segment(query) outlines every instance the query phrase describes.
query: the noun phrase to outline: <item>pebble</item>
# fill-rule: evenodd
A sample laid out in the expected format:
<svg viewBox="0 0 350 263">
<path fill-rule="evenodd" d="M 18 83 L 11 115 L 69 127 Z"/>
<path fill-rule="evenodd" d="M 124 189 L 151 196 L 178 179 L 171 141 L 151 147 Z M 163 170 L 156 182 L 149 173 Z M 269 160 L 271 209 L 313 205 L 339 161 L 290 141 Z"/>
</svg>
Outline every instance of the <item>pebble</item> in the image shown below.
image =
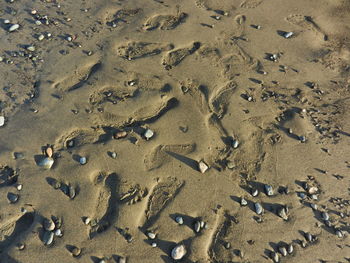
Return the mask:
<svg viewBox="0 0 350 263">
<path fill-rule="evenodd" d="M 147 235 L 149 239 L 153 239 L 152 240 L 156 238 L 156 234 L 152 232 L 148 232 Z"/>
<path fill-rule="evenodd" d="M 46 37 L 42 34 L 41 33 L 38 37 L 38 40 L 41 41 Z"/>
<path fill-rule="evenodd" d="M 293 243 L 289 244 L 287 250 L 288 254 L 292 254 L 294 250 L 293 244 L 291 244 Z"/>
<path fill-rule="evenodd" d="M 318 192 L 318 188 L 314 186 L 313 186 L 309 188 L 308 191 L 309 194 L 312 195 L 316 194 Z"/>
<path fill-rule="evenodd" d="M 47 157 L 43 158 L 37 162 L 37 165 L 42 167 L 46 169 L 51 169 L 51 167 L 52 167 L 54 163 L 54 159 L 50 157 Z"/>
<path fill-rule="evenodd" d="M 10 20 L 6 19 L 2 22 L 4 22 L 4 24 L 10 24 Z"/>
<path fill-rule="evenodd" d="M 198 165 L 199 170 L 201 173 L 205 173 L 209 168 L 209 167 L 204 161 L 200 161 Z"/>
<path fill-rule="evenodd" d="M 31 45 L 30 45 L 26 47 L 27 50 L 31 52 L 34 52 L 35 51 L 35 47 Z"/>
<path fill-rule="evenodd" d="M 5 122 L 5 117 L 4 116 L 0 116 L 0 127 L 4 126 Z"/>
<path fill-rule="evenodd" d="M 338 230 L 336 230 L 336 234 L 338 238 L 343 238 L 343 235 L 342 231 Z"/>
<path fill-rule="evenodd" d="M 175 221 L 180 225 L 182 225 L 184 223 L 183 218 L 184 217 L 178 216 L 175 218 Z"/>
<path fill-rule="evenodd" d="M 25 244 L 23 243 L 18 243 L 17 246 L 18 250 L 23 250 L 25 248 Z"/>
<path fill-rule="evenodd" d="M 239 146 L 239 141 L 235 139 L 234 138 L 232 145 L 234 149 L 237 149 Z"/>
<path fill-rule="evenodd" d="M 304 136 L 299 136 L 299 140 L 302 142 L 306 142 L 306 137 Z"/>
<path fill-rule="evenodd" d="M 53 241 L 54 237 L 54 233 L 50 231 L 45 231 L 44 235 L 43 236 L 43 243 L 48 246 L 49 245 L 51 245 Z"/>
<path fill-rule="evenodd" d="M 234 162 L 230 161 L 228 161 L 226 165 L 228 169 L 234 169 L 236 166 Z"/>
<path fill-rule="evenodd" d="M 261 215 L 263 212 L 263 208 L 261 204 L 259 203 L 255 203 L 255 210 L 258 215 Z"/>
<path fill-rule="evenodd" d="M 313 239 L 312 235 L 309 233 L 305 233 L 305 239 L 309 242 L 311 242 Z"/>
<path fill-rule="evenodd" d="M 18 184 L 17 186 L 16 184 L 16 189 L 19 191 L 21 191 L 23 187 L 23 185 L 22 184 Z"/>
<path fill-rule="evenodd" d="M 69 197 L 70 199 L 74 199 L 76 195 L 76 192 L 74 187 L 70 185 L 69 186 Z"/>
<path fill-rule="evenodd" d="M 147 129 L 144 134 L 144 136 L 146 139 L 147 140 L 151 139 L 154 135 L 154 132 L 152 130 L 148 129 Z"/>
<path fill-rule="evenodd" d="M 118 263 L 126 263 L 127 261 L 125 257 L 119 257 Z"/>
<path fill-rule="evenodd" d="M 8 31 L 11 32 L 15 31 L 15 30 L 19 29 L 20 25 L 18 24 L 13 24 L 9 27 Z"/>
<path fill-rule="evenodd" d="M 116 159 L 117 155 L 116 152 L 111 152 L 110 154 L 111 158 Z"/>
<path fill-rule="evenodd" d="M 127 132 L 125 131 L 119 131 L 121 132 L 117 132 L 114 134 L 114 138 L 117 139 L 125 138 L 127 136 Z"/>
<path fill-rule="evenodd" d="M 182 245 L 177 245 L 172 249 L 171 254 L 172 259 L 177 260 L 179 260 L 183 258 L 187 252 L 185 246 L 181 244 Z"/>
<path fill-rule="evenodd" d="M 19 197 L 20 196 L 11 192 L 10 191 L 7 195 L 7 197 L 10 203 L 16 203 L 18 201 Z"/>
<path fill-rule="evenodd" d="M 272 258 L 273 262 L 278 263 L 279 261 L 279 257 L 277 253 L 273 252 L 271 254 L 271 260 Z"/>
<path fill-rule="evenodd" d="M 53 231 L 55 228 L 55 223 L 50 219 L 45 219 L 43 223 L 43 226 L 46 231 Z"/>
<path fill-rule="evenodd" d="M 152 241 L 151 245 L 153 248 L 157 247 L 157 243 L 153 242 Z"/>
<path fill-rule="evenodd" d="M 77 247 L 73 247 L 70 252 L 71 252 L 72 256 L 75 257 L 79 257 L 81 253 L 81 249 Z"/>
<path fill-rule="evenodd" d="M 60 229 L 56 229 L 54 232 L 55 235 L 59 237 L 62 237 L 63 235 L 62 230 Z"/>
<path fill-rule="evenodd" d="M 81 165 L 84 165 L 88 162 L 87 161 L 86 157 L 80 157 L 79 162 Z"/>
<path fill-rule="evenodd" d="M 311 203 L 311 205 L 310 205 L 313 210 L 317 210 L 318 208 L 317 204 Z"/>
<path fill-rule="evenodd" d="M 83 219 L 84 224 L 87 225 L 91 222 L 91 219 L 88 217 L 87 217 Z"/>
<path fill-rule="evenodd" d="M 268 196 L 272 196 L 274 194 L 273 189 L 271 185 L 267 185 L 266 183 L 265 187 L 265 191 Z"/>
</svg>

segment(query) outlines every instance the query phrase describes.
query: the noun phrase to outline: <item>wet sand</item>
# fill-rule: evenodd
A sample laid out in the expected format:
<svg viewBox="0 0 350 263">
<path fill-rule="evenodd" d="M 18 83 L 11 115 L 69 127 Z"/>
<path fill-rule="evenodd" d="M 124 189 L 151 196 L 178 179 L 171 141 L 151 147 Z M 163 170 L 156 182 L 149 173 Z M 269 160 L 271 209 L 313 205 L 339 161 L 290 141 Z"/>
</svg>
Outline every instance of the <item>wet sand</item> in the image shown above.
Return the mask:
<svg viewBox="0 0 350 263">
<path fill-rule="evenodd" d="M 349 175 L 350 161 L 349 66 L 350 61 L 349 22 L 350 3 L 341 0 L 309 1 L 262 0 L 116 1 L 35 1 L 16 0 L 0 2 L 0 117 L 0 170 L 0 261 L 13 263 L 62 262 L 221 262 L 350 262 L 350 192 Z"/>
</svg>

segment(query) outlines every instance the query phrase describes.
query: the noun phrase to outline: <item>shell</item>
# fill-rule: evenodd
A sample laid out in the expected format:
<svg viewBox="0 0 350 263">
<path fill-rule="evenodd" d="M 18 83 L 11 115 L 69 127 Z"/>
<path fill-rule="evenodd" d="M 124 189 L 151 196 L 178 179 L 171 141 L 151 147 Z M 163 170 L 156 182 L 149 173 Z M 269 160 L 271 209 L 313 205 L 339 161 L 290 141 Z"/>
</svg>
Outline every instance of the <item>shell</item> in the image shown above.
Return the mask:
<svg viewBox="0 0 350 263">
<path fill-rule="evenodd" d="M 44 235 L 43 236 L 43 243 L 48 246 L 52 244 L 53 242 L 54 237 L 54 233 L 50 231 L 45 231 Z"/>
<path fill-rule="evenodd" d="M 37 160 L 37 165 L 46 169 L 51 169 L 51 167 L 52 167 L 54 163 L 54 159 L 50 157 L 43 157 L 45 158 L 41 158 L 38 162 Z"/>
<path fill-rule="evenodd" d="M 85 157 L 80 157 L 79 162 L 81 165 L 85 165 L 87 162 L 87 158 Z"/>
<path fill-rule="evenodd" d="M 4 116 L 0 116 L 0 127 L 4 126 L 5 122 L 5 117 Z"/>
<path fill-rule="evenodd" d="M 183 258 L 186 254 L 187 252 L 185 246 L 181 244 L 182 245 L 177 245 L 172 249 L 171 253 L 171 257 L 175 260 L 179 260 Z"/>
<path fill-rule="evenodd" d="M 263 212 L 263 208 L 261 204 L 259 203 L 255 203 L 255 210 L 258 215 L 261 215 Z"/>
</svg>

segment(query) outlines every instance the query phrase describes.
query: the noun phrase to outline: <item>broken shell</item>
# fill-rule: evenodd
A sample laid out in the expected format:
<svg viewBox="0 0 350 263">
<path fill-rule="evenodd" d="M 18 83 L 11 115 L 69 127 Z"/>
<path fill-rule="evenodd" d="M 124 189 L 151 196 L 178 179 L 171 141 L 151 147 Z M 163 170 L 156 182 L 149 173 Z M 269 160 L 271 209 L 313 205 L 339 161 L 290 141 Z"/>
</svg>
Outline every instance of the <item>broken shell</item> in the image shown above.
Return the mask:
<svg viewBox="0 0 350 263">
<path fill-rule="evenodd" d="M 181 244 L 182 245 L 177 245 L 172 249 L 171 253 L 171 257 L 175 260 L 179 260 L 183 258 L 187 252 L 185 246 Z"/>
<path fill-rule="evenodd" d="M 45 158 L 41 158 L 38 162 L 37 160 L 37 165 L 46 169 L 51 169 L 51 167 L 52 167 L 54 163 L 54 159 L 50 157 L 43 157 Z"/>
<path fill-rule="evenodd" d="M 49 245 L 51 245 L 53 241 L 54 237 L 54 233 L 50 231 L 45 231 L 44 235 L 43 236 L 43 243 L 48 246 Z"/>
<path fill-rule="evenodd" d="M 181 216 L 177 216 L 175 219 L 176 222 L 180 225 L 182 225 L 184 222 L 182 217 Z"/>
<path fill-rule="evenodd" d="M 147 129 L 144 134 L 144 136 L 146 139 L 147 140 L 148 140 L 154 136 L 154 132 L 152 130 L 148 129 Z"/>
<path fill-rule="evenodd" d="M 255 203 L 255 210 L 258 215 L 259 215 L 263 213 L 263 208 L 261 204 L 259 203 Z"/>
<path fill-rule="evenodd" d="M 284 207 L 281 207 L 278 211 L 278 215 L 284 220 L 288 220 L 288 218 L 286 210 Z"/>
<path fill-rule="evenodd" d="M 279 253 L 280 251 L 281 255 L 285 257 L 286 255 L 287 257 L 287 251 L 285 247 L 284 246 L 280 246 L 279 249 Z"/>
<path fill-rule="evenodd" d="M 272 196 L 274 193 L 273 194 L 273 189 L 271 185 L 267 185 L 267 184 L 263 187 L 265 187 L 265 191 L 268 196 Z"/>
<path fill-rule="evenodd" d="M 45 151 L 45 152 L 48 157 L 52 157 L 53 153 L 53 151 L 52 147 L 47 147 Z"/>
<path fill-rule="evenodd" d="M 198 165 L 198 168 L 201 173 L 205 173 L 209 168 L 209 167 L 204 161 L 200 161 Z"/>
</svg>

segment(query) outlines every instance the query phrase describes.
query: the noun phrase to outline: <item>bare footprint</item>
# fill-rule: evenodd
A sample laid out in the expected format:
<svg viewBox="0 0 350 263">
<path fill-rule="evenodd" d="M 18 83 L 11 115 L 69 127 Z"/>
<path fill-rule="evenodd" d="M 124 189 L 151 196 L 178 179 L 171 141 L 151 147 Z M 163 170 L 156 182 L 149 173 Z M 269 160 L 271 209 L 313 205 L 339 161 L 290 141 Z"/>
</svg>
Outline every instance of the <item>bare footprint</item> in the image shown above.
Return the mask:
<svg viewBox="0 0 350 263">
<path fill-rule="evenodd" d="M 146 154 L 145 158 L 144 159 L 144 163 L 147 170 L 152 170 L 160 167 L 164 164 L 172 160 L 172 157 L 166 152 L 172 152 L 178 154 L 185 155 L 183 154 L 188 154 L 194 151 L 196 146 L 193 142 L 193 144 L 189 144 L 167 145 L 159 145 L 153 149 L 150 153 Z"/>
<path fill-rule="evenodd" d="M 148 193 L 148 189 L 146 187 L 142 187 L 138 184 L 133 184 L 129 182 L 125 181 L 122 181 L 119 186 L 119 200 L 121 203 L 125 203 L 129 205 L 136 204 L 134 203 L 140 202 L 146 197 Z"/>
<path fill-rule="evenodd" d="M 328 40 L 328 36 L 310 16 L 306 16 L 298 14 L 292 14 L 285 18 L 287 22 L 309 30 L 311 30 L 322 36 L 323 40 Z"/>
<path fill-rule="evenodd" d="M 131 18 L 141 13 L 143 9 L 139 8 L 134 8 L 136 9 L 121 9 L 114 13 L 113 16 L 106 19 L 107 20 L 106 24 L 111 26 L 116 25 L 117 25 L 120 23 L 128 23 L 130 18 Z"/>
<path fill-rule="evenodd" d="M 174 29 L 179 25 L 184 22 L 188 15 L 185 13 L 181 13 L 177 15 L 156 15 L 147 19 L 143 26 L 143 29 L 148 31 L 153 30 L 158 28 L 162 30 L 170 30 Z"/>
<path fill-rule="evenodd" d="M 200 48 L 201 44 L 200 42 L 194 42 L 191 46 L 191 47 L 180 48 L 169 52 L 163 57 L 162 63 L 165 67 L 166 69 L 170 69 L 175 66 L 176 66 L 182 62 L 186 57 L 192 54 L 197 50 Z"/>
<path fill-rule="evenodd" d="M 156 184 L 151 193 L 148 199 L 147 206 L 145 212 L 145 221 L 142 225 L 142 229 L 146 229 L 154 223 L 160 215 L 162 211 L 177 195 L 184 184 L 184 182 L 172 177 L 169 177 Z"/>
<path fill-rule="evenodd" d="M 230 0 L 223 0 L 219 1 L 215 0 L 195 0 L 195 4 L 200 8 L 207 10 L 213 10 L 223 15 L 226 12 L 231 11 L 236 9 L 232 2 L 234 1 Z"/>
<path fill-rule="evenodd" d="M 90 104 L 98 106 L 99 105 L 101 105 L 105 103 L 109 103 L 116 104 L 118 103 L 126 100 L 133 97 L 137 94 L 138 90 L 137 88 L 107 87 L 106 87 L 92 93 L 90 96 L 89 100 Z"/>
<path fill-rule="evenodd" d="M 116 220 L 118 215 L 117 200 L 117 195 L 116 197 L 118 179 L 117 175 L 114 173 L 107 175 L 101 172 L 95 180 L 98 194 L 96 202 L 96 206 L 94 214 L 90 223 L 89 237 L 92 238 L 98 234 L 103 232 L 110 228 L 114 224 Z"/>
<path fill-rule="evenodd" d="M 11 185 L 17 182 L 18 175 L 16 171 L 12 168 L 6 165 L 0 165 L 0 187 L 4 186 Z"/>
<path fill-rule="evenodd" d="M 128 60 L 132 60 L 145 57 L 157 55 L 164 51 L 170 50 L 174 47 L 170 44 L 151 43 L 147 42 L 130 42 L 125 45 L 119 46 L 117 49 L 117 54 L 121 57 Z"/>
<path fill-rule="evenodd" d="M 64 149 L 68 148 L 79 147 L 86 144 L 90 144 L 98 142 L 100 137 L 103 133 L 103 131 L 90 129 L 77 129 L 66 133 L 60 137 L 57 141 L 57 145 L 59 145 Z"/>
<path fill-rule="evenodd" d="M 210 103 L 209 105 L 212 111 L 213 112 L 217 115 L 219 119 L 223 117 L 225 114 L 230 101 L 230 99 L 237 87 L 237 85 L 235 82 L 231 81 L 222 87 L 214 90 L 210 99 Z"/>
</svg>

